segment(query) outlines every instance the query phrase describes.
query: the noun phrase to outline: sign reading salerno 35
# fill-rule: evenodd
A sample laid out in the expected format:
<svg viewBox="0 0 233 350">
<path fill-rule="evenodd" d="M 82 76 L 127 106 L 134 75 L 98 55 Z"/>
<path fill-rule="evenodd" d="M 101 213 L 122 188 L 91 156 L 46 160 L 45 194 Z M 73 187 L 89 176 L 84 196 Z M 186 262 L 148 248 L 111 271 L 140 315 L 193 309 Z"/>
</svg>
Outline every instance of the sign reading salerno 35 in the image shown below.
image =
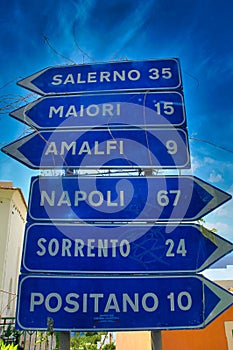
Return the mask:
<svg viewBox="0 0 233 350">
<path fill-rule="evenodd" d="M 165 90 L 174 89 L 178 90 L 182 88 L 182 84 L 180 66 L 178 59 L 157 59 L 159 60 L 135 61 L 127 61 L 106 63 L 92 64 L 49 67 L 18 82 L 19 85 L 41 95 L 50 94 L 67 94 L 84 92 L 113 91 L 157 90 Z"/>
</svg>

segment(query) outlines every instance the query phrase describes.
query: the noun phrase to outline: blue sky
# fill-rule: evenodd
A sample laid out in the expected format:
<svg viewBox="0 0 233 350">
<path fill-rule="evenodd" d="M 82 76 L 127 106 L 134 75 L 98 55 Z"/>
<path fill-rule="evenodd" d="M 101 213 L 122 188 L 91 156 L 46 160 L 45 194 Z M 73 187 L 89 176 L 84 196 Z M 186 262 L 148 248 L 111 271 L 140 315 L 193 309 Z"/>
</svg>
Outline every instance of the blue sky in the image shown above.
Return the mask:
<svg viewBox="0 0 233 350">
<path fill-rule="evenodd" d="M 233 27 L 232 15 L 233 11 L 233 2 L 229 0 L 150 0 L 42 0 L 38 1 L 20 0 L 0 0 L 0 43 L 1 47 L 0 66 L 0 126 L 1 134 L 0 145 L 3 146 L 28 132 L 28 127 L 8 116 L 9 112 L 27 102 L 35 100 L 39 96 L 15 85 L 17 81 L 49 66 L 101 62 L 126 59 L 131 60 L 178 57 L 181 63 L 186 110 L 192 160 L 192 173 L 219 188 L 233 195 L 233 106 L 233 47 L 232 43 Z M 15 186 L 22 188 L 26 198 L 28 197 L 30 177 L 38 174 L 3 154 L 0 154 L 0 180 L 12 180 Z M 217 228 L 218 234 L 233 242 L 233 205 L 231 201 L 204 218 L 208 226 Z M 227 264 L 231 262 L 228 257 Z"/>
</svg>

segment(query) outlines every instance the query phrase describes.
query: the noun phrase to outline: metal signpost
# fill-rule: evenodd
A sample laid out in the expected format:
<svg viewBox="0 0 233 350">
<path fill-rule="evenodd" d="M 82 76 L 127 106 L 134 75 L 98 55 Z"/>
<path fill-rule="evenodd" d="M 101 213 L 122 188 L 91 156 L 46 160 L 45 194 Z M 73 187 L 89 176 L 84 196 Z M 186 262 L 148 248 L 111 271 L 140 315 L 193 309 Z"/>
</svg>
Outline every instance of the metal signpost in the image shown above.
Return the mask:
<svg viewBox="0 0 233 350">
<path fill-rule="evenodd" d="M 31 275 L 22 275 L 19 284 L 19 296 L 17 316 L 17 325 L 22 329 L 34 329 L 43 330 L 47 329 L 46 322 L 48 317 L 52 318 L 54 323 L 54 329 L 62 331 L 70 330 L 77 331 L 101 331 L 105 330 L 114 331 L 127 330 L 184 329 L 196 329 L 204 327 L 232 304 L 232 294 L 201 276 L 173 276 L 123 276 L 99 277 L 91 276 L 87 277 L 50 275 Z"/>
<path fill-rule="evenodd" d="M 152 330 L 152 349 L 162 350 L 161 329 L 196 329 L 204 327 L 233 304 L 232 295 L 217 285 L 197 274 L 233 249 L 233 244 L 201 226 L 190 223 L 201 218 L 230 199 L 231 195 L 194 176 L 169 176 L 88 177 L 33 177 L 31 181 L 29 201 L 19 284 L 17 307 L 17 328 L 28 330 L 46 330 L 49 321 L 56 331 L 60 331 L 60 350 L 69 350 L 69 331 Z M 138 174 L 153 169 L 183 169 L 190 168 L 188 137 L 179 60 L 174 58 L 142 61 L 130 61 L 50 67 L 21 80 L 18 84 L 45 97 L 13 111 L 10 115 L 37 130 L 5 147 L 1 150 L 32 169 L 138 169 Z"/>
<path fill-rule="evenodd" d="M 183 176 L 165 176 L 143 177 L 142 176 L 122 177 L 33 177 L 31 181 L 27 219 L 29 221 L 62 221 L 66 222 L 77 221 L 100 221 L 104 222 L 113 221 L 164 221 L 186 221 L 197 220 L 227 201 L 231 199 L 231 195 L 207 183 L 196 177 L 185 175 Z"/>
<path fill-rule="evenodd" d="M 233 250 L 233 244 L 227 241 L 203 227 L 194 224 L 164 225 L 141 225 L 137 224 L 125 225 L 99 225 L 67 224 L 66 223 L 36 223 L 28 224 L 25 233 L 21 272 L 25 273 L 63 273 L 67 274 L 82 273 L 96 273 L 100 274 L 119 273 L 151 273 L 155 274 L 190 273 L 196 273 L 205 269 L 226 254 Z"/>
<path fill-rule="evenodd" d="M 41 95 L 52 94 L 63 94 L 97 92 L 106 91 L 110 92 L 123 91 L 141 91 L 156 90 L 182 89 L 182 83 L 179 60 L 175 59 L 150 60 L 144 61 L 128 61 L 94 64 L 86 64 L 66 66 L 50 67 L 43 70 L 18 82 L 18 85 L 37 93 Z"/>
<path fill-rule="evenodd" d="M 148 91 L 147 93 L 133 92 L 113 94 L 97 94 L 47 96 L 39 99 L 10 113 L 11 116 L 24 123 L 36 129 L 70 129 L 78 128 L 108 127 L 118 127 L 122 125 L 135 126 L 141 127 L 145 126 L 154 128 L 159 127 L 186 127 L 186 119 L 183 96 L 182 92 L 173 91 L 153 92 Z"/>
<path fill-rule="evenodd" d="M 47 131 L 35 132 L 24 137 L 2 148 L 2 151 L 29 167 L 33 169 L 70 168 L 128 168 L 136 167 L 175 168 L 189 168 L 190 164 L 187 133 L 182 129 L 134 129 L 124 128 L 115 130 L 110 128 L 102 130 L 93 129 L 87 131 L 73 130 Z"/>
</svg>

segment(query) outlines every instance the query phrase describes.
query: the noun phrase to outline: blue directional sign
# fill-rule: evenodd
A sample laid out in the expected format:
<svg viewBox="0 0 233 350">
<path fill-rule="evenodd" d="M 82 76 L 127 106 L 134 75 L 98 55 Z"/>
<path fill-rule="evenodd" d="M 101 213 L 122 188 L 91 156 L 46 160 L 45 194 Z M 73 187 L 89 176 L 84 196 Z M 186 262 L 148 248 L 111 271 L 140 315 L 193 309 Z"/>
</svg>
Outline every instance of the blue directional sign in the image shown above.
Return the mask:
<svg viewBox="0 0 233 350">
<path fill-rule="evenodd" d="M 157 59 L 159 60 L 136 61 L 127 61 L 92 64 L 70 65 L 51 67 L 47 68 L 24 79 L 18 82 L 19 85 L 28 89 L 41 95 L 50 94 L 66 94 L 85 92 L 114 91 L 139 90 L 148 90 L 181 89 L 182 85 L 180 66 L 178 59 Z"/>
<path fill-rule="evenodd" d="M 137 92 L 131 93 L 106 94 L 90 95 L 47 96 L 20 108 L 10 113 L 11 116 L 32 127 L 38 129 L 53 129 L 57 128 L 66 129 L 71 129 L 79 127 L 83 127 L 88 128 L 96 126 L 104 127 L 116 127 L 124 123 L 129 125 L 153 127 L 186 126 L 186 121 L 183 96 L 181 92 L 172 91 L 152 92 L 141 93 Z"/>
<path fill-rule="evenodd" d="M 191 224 L 187 225 L 123 225 L 118 226 L 112 225 L 100 225 L 102 226 L 56 223 L 50 224 L 36 223 L 27 225 L 25 232 L 21 272 L 58 273 L 149 273 L 194 273 L 203 270 L 226 254 L 233 250 L 233 244 L 227 241 L 203 227 Z"/>
<path fill-rule="evenodd" d="M 190 168 L 190 163 L 189 150 L 186 130 L 180 129 L 143 129 L 139 128 L 133 129 L 113 129 L 109 128 L 103 130 L 93 129 L 86 131 L 75 130 L 45 131 L 32 133 L 2 148 L 2 151 L 24 164 L 33 169 L 60 168 L 120 168 L 144 167 L 167 168 Z"/>
<path fill-rule="evenodd" d="M 213 210 L 230 199 L 231 195 L 226 193 L 215 187 L 193 176 L 164 176 L 144 177 L 140 176 L 126 177 L 94 177 L 33 177 L 31 182 L 28 211 L 28 220 L 45 221 L 55 220 L 72 221 L 137 221 L 146 221 L 150 220 L 157 221 L 183 221 L 197 220 Z"/>
<path fill-rule="evenodd" d="M 108 331 L 131 330 L 174 329 L 188 329 L 203 328 L 226 309 L 233 304 L 233 298 L 232 294 L 208 280 L 200 276 L 162 276 L 150 277 L 146 276 L 134 277 L 119 277 L 114 276 L 108 277 L 97 277 L 93 276 L 87 277 L 50 275 L 22 275 L 19 282 L 16 322 L 17 328 L 28 330 L 46 330 L 48 317 L 53 319 L 55 331 L 69 330 L 76 331 L 99 331 L 104 330 Z"/>
</svg>

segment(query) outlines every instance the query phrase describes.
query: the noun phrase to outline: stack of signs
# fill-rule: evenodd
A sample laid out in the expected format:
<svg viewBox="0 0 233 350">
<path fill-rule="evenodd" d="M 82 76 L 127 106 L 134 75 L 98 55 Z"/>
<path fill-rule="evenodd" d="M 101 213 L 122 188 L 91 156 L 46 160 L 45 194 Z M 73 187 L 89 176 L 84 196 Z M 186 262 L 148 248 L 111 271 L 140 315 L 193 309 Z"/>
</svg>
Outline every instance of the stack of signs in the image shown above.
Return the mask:
<svg viewBox="0 0 233 350">
<path fill-rule="evenodd" d="M 233 244 L 201 226 L 191 222 L 199 219 L 230 199 L 230 195 L 193 176 L 83 176 L 33 177 L 31 181 L 30 194 L 19 285 L 17 311 L 17 328 L 28 330 L 47 330 L 47 320 L 52 320 L 55 331 L 93 331 L 173 329 L 203 328 L 232 304 L 232 295 L 212 282 L 197 274 L 233 249 Z M 115 169 L 120 171 L 137 169 L 139 175 L 146 169 L 179 169 L 190 168 L 190 157 L 180 67 L 178 59 L 164 59 L 144 61 L 130 61 L 100 64 L 65 66 L 48 68 L 19 82 L 20 85 L 44 96 L 38 100 L 12 112 L 11 116 L 33 127 L 36 131 L 2 148 L 4 152 L 33 169 Z"/>
</svg>

